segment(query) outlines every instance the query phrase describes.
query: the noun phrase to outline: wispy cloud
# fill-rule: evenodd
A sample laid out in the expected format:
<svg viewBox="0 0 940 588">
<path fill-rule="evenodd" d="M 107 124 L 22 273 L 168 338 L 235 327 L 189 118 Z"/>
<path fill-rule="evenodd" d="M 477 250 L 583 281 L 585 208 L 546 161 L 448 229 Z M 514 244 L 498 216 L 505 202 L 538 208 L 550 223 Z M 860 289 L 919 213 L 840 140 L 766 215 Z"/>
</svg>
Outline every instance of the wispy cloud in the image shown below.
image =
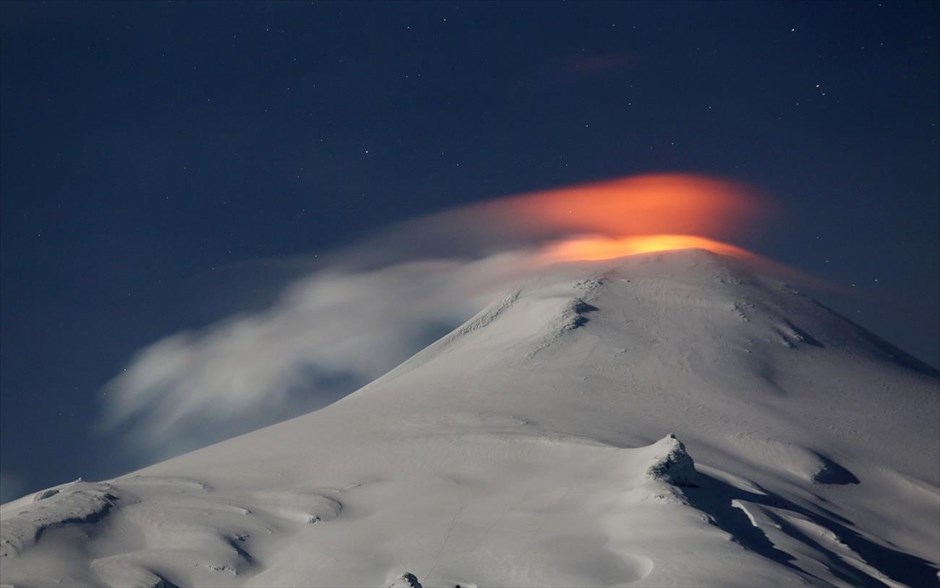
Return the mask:
<svg viewBox="0 0 940 588">
<path fill-rule="evenodd" d="M 126 427 L 134 448 L 157 459 L 328 404 L 379 376 L 463 321 L 496 296 L 507 283 L 523 274 L 527 256 L 500 254 L 476 260 L 447 259 L 407 261 L 372 270 L 323 270 L 294 284 L 274 305 L 260 313 L 234 317 L 197 332 L 178 333 L 141 350 L 127 369 L 110 383 L 106 391 L 108 402 L 104 424 L 107 429 Z"/>
</svg>

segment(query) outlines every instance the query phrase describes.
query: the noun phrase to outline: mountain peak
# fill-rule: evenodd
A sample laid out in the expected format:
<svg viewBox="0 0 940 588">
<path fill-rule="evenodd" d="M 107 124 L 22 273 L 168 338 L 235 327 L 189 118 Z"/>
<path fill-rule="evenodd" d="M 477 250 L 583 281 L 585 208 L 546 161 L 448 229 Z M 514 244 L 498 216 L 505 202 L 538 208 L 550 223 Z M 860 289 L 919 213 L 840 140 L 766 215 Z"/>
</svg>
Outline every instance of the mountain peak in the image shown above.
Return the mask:
<svg viewBox="0 0 940 588">
<path fill-rule="evenodd" d="M 878 338 L 743 261 L 704 251 L 672 251 L 601 262 L 561 264 L 548 268 L 385 376 L 327 408 L 196 451 L 107 482 L 81 485 L 3 506 L 3 545 L 17 545 L 4 553 L 3 582 L 29 585 L 62 582 L 84 585 L 403 585 L 543 585 L 686 584 L 751 585 L 825 583 L 926 585 L 936 579 L 939 541 L 937 511 L 940 489 L 940 437 L 928 435 L 940 418 L 937 376 L 901 363 Z M 69 517 L 75 503 L 91 515 Z M 888 510 L 883 497 L 898 497 Z"/>
</svg>

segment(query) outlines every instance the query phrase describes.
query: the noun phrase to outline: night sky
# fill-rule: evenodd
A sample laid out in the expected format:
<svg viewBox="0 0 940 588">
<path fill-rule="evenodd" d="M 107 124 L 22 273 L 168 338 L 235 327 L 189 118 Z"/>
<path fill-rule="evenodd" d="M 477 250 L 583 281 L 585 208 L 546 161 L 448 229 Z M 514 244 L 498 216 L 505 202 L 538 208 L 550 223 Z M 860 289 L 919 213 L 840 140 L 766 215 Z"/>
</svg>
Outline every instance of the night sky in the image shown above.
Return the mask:
<svg viewBox="0 0 940 588">
<path fill-rule="evenodd" d="M 105 385 L 128 365 L 135 352 L 161 338 L 267 305 L 298 274 L 291 262 L 347 245 L 391 223 L 510 194 L 647 172 L 690 172 L 753 184 L 779 206 L 773 221 L 741 237 L 740 245 L 839 285 L 817 297 L 931 365 L 940 366 L 940 176 L 938 142 L 940 91 L 940 2 L 465 3 L 1 2 L 0 63 L 2 70 L 2 333 L 2 498 L 77 478 L 101 479 L 147 463 L 120 450 L 123 436 L 99 430 Z"/>
</svg>

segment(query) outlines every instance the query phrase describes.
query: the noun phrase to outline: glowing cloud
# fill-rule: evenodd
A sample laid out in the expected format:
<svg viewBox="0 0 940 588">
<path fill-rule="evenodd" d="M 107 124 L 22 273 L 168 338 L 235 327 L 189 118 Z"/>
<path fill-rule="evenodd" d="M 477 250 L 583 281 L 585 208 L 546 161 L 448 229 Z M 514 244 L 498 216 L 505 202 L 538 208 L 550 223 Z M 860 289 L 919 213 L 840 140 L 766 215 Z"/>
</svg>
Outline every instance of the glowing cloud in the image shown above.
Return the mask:
<svg viewBox="0 0 940 588">
<path fill-rule="evenodd" d="M 661 174 L 640 176 L 576 186 L 508 198 L 492 204 L 498 211 L 511 215 L 513 223 L 524 228 L 550 229 L 567 233 L 595 233 L 616 237 L 657 234 L 700 235 L 712 238 L 728 237 L 744 223 L 755 219 L 764 208 L 751 190 L 738 183 L 692 175 Z"/>
<path fill-rule="evenodd" d="M 356 258 L 373 267 L 392 262 L 429 256 L 471 258 L 513 250 L 536 250 L 547 245 L 553 247 L 562 239 L 583 239 L 586 235 L 620 240 L 645 235 L 687 235 L 719 241 L 741 243 L 772 206 L 752 189 L 740 183 L 698 175 L 676 174 L 651 174 L 577 185 L 505 197 L 404 222 L 379 233 L 357 246 Z M 703 247 L 718 252 L 718 246 L 699 243 L 693 247 Z M 731 253 L 730 246 L 721 249 L 726 253 Z M 647 245 L 643 250 L 654 251 Z"/>
<path fill-rule="evenodd" d="M 739 183 L 696 175 L 656 174 L 592 183 L 509 197 L 453 213 L 462 217 L 465 227 L 484 227 L 493 234 L 495 226 L 501 234 L 513 233 L 523 241 L 542 243 L 545 248 L 540 261 L 598 260 L 658 251 L 701 247 L 725 255 L 756 258 L 745 250 L 720 241 L 740 236 L 742 229 L 754 223 L 769 208 L 752 190 Z"/>
<path fill-rule="evenodd" d="M 643 235 L 616 239 L 603 236 L 592 236 L 568 239 L 548 245 L 541 255 L 541 260 L 546 262 L 603 260 L 646 253 L 684 249 L 705 249 L 721 254 L 750 259 L 757 257 L 741 248 L 707 238 L 689 235 Z"/>
</svg>

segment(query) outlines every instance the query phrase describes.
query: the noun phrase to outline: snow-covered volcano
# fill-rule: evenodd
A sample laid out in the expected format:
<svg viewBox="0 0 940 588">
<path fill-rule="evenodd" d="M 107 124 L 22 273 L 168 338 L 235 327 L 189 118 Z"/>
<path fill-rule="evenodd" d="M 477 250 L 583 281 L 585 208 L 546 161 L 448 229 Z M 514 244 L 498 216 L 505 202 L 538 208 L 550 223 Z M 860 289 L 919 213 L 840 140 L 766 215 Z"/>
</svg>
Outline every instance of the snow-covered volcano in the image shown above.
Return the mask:
<svg viewBox="0 0 940 588">
<path fill-rule="evenodd" d="M 816 302 L 728 257 L 691 250 L 638 256 L 609 262 L 559 265 L 500 300 L 390 373 L 325 409 L 202 449 L 110 481 L 70 483 L 2 506 L 2 583 L 6 585 L 190 586 L 428 586 L 783 585 L 935 585 L 940 557 L 940 383 L 937 373 Z"/>
</svg>

